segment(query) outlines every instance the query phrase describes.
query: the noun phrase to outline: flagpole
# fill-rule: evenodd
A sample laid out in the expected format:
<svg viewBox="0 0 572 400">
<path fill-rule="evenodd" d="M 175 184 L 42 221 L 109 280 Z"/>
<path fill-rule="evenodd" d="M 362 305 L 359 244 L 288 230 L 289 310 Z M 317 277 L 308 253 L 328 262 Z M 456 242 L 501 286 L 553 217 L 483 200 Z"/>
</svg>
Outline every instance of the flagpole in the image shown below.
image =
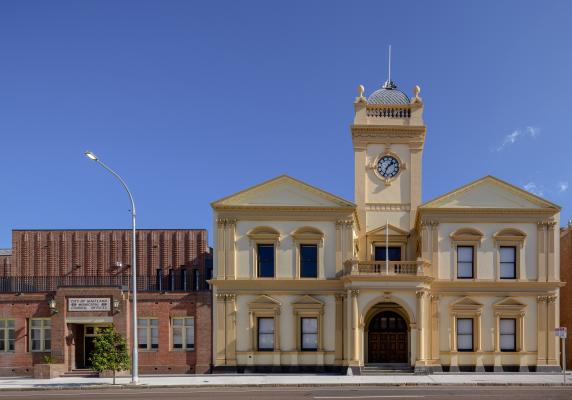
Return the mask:
<svg viewBox="0 0 572 400">
<path fill-rule="evenodd" d="M 390 274 L 389 273 L 389 252 L 388 248 L 389 242 L 389 229 L 388 218 L 386 221 L 386 275 Z"/>
</svg>

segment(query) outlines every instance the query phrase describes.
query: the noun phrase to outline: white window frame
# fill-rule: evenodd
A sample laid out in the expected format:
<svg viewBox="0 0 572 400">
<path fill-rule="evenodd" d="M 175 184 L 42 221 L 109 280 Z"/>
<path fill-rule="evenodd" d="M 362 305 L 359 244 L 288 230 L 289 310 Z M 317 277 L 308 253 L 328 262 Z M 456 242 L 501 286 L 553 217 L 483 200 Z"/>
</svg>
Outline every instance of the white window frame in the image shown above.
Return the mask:
<svg viewBox="0 0 572 400">
<path fill-rule="evenodd" d="M 195 330 L 195 320 L 194 316 L 188 316 L 186 317 L 171 317 L 171 347 L 172 351 L 195 351 L 195 337 L 196 339 Z M 179 329 L 181 330 L 182 348 L 175 348 L 174 337 L 175 330 Z M 192 329 L 192 344 L 189 346 L 187 342 L 187 331 Z M 175 325 L 175 320 L 181 320 L 183 325 Z M 192 320 L 192 326 L 187 326 L 187 320 Z"/>
<path fill-rule="evenodd" d="M 51 335 L 51 318 L 31 318 L 29 328 L 29 346 L 30 352 L 47 352 L 51 351 L 51 344 L 52 340 Z M 33 338 L 32 331 L 37 329 L 40 333 L 40 349 L 33 349 Z M 50 332 L 50 346 L 49 349 L 46 345 L 46 332 L 48 329 Z M 35 321 L 40 321 L 41 323 L 39 328 L 33 327 Z M 46 327 L 46 322 L 50 323 Z"/>
<path fill-rule="evenodd" d="M 1 318 L 0 320 L 3 324 L 3 327 L 0 328 L 0 342 L 2 342 L 4 346 L 4 349 L 0 351 L 1 352 L 6 353 L 11 352 L 15 352 L 15 344 L 16 340 L 15 333 L 15 319 L 9 318 Z M 13 331 L 13 339 L 10 339 L 10 331 Z M 13 348 L 9 349 L 11 341 Z M 11 323 L 12 327 L 7 326 Z"/>
<path fill-rule="evenodd" d="M 153 317 L 139 317 L 138 320 L 138 329 L 141 329 L 140 325 L 140 321 L 146 321 L 145 332 L 146 347 L 142 348 L 140 342 L 143 336 L 138 333 L 139 342 L 138 345 L 138 351 L 158 351 L 159 345 L 159 340 L 158 333 L 159 335 L 158 323 L 158 319 Z M 153 341 L 152 329 L 156 329 L 157 333 L 157 340 L 156 347 L 153 347 Z M 153 320 L 157 324 L 153 327 L 151 323 Z"/>
</svg>

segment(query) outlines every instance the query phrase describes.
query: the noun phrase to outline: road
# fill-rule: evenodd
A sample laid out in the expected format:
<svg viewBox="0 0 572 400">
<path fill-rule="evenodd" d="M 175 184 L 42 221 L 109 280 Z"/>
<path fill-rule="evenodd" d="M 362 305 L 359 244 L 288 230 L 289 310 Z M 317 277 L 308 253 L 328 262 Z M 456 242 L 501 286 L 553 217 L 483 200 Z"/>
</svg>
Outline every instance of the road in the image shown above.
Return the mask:
<svg viewBox="0 0 572 400">
<path fill-rule="evenodd" d="M 337 400 L 408 399 L 437 399 L 450 398 L 468 400 L 516 399 L 521 400 L 568 400 L 572 399 L 572 386 L 568 387 L 457 387 L 381 387 L 347 388 L 334 387 L 328 388 L 230 388 L 226 389 L 210 388 L 195 389 L 191 388 L 123 389 L 79 390 L 18 391 L 0 392 L 0 399 L 34 400 L 45 399 L 85 400 L 146 399 L 174 400 L 185 399 L 220 399 L 237 400 L 256 399 L 291 400 L 299 399 L 310 400 Z"/>
</svg>

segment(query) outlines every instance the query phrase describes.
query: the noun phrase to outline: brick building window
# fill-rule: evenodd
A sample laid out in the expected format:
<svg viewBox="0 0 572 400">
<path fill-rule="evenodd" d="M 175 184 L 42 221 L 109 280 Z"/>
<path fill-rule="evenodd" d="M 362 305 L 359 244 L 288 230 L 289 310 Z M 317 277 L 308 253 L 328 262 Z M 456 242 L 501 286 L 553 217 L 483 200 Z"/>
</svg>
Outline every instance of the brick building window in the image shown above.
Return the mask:
<svg viewBox="0 0 572 400">
<path fill-rule="evenodd" d="M 0 319 L 0 352 L 6 352 L 15 350 L 15 321 L 12 319 Z"/>
<path fill-rule="evenodd" d="M 193 277 L 194 283 L 194 290 L 196 291 L 200 291 L 200 272 L 198 269 L 194 269 L 193 271 L 194 275 L 194 279 Z"/>
<path fill-rule="evenodd" d="M 142 350 L 153 350 L 158 349 L 158 320 L 155 318 L 138 318 L 138 348 Z"/>
<path fill-rule="evenodd" d="M 30 324 L 30 350 L 33 352 L 43 352 L 51 350 L 51 319 L 31 319 Z"/>
<path fill-rule="evenodd" d="M 194 350 L 194 317 L 186 317 L 184 318 L 172 318 L 172 344 L 173 350 Z"/>
</svg>

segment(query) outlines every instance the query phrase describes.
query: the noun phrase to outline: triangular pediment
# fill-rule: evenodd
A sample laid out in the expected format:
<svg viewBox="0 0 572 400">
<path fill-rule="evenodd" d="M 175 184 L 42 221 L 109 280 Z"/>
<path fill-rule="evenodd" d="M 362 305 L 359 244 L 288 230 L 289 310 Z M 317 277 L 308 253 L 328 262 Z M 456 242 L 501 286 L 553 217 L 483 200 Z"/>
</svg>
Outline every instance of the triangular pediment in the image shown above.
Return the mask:
<svg viewBox="0 0 572 400">
<path fill-rule="evenodd" d="M 523 189 L 517 187 L 492 176 L 487 176 L 446 194 L 436 198 L 422 205 L 419 209 L 462 209 L 466 208 L 483 209 L 549 209 L 557 211 L 561 208 L 556 205 Z"/>
<path fill-rule="evenodd" d="M 398 235 L 400 236 L 405 235 L 405 236 L 409 235 L 409 232 L 408 232 L 390 224 L 385 224 L 382 226 L 374 229 L 368 232 L 367 233 L 368 236 L 383 235 L 384 236 L 388 233 L 390 236 L 395 235 L 393 236 Z"/>
<path fill-rule="evenodd" d="M 259 296 L 249 303 L 249 305 L 266 305 L 277 306 L 281 306 L 281 303 L 277 300 L 267 295 L 259 295 Z"/>
<path fill-rule="evenodd" d="M 499 301 L 493 305 L 496 308 L 500 307 L 507 308 L 522 308 L 526 307 L 526 304 L 524 304 L 513 298 L 509 297 L 508 297 Z"/>
<path fill-rule="evenodd" d="M 283 175 L 273 179 L 254 186 L 219 200 L 211 203 L 212 207 L 216 209 L 230 208 L 235 207 L 239 208 L 274 207 L 280 208 L 284 207 L 325 208 L 354 209 L 355 205 L 350 202 L 332 194 L 298 180 L 286 175 Z"/>
<path fill-rule="evenodd" d="M 483 304 L 480 303 L 474 300 L 469 297 L 464 297 L 452 303 L 451 304 L 451 308 L 458 309 L 463 309 L 467 310 L 468 309 L 477 309 L 483 307 Z"/>
<path fill-rule="evenodd" d="M 294 302 L 293 305 L 310 305 L 323 306 L 324 303 L 317 299 L 309 295 L 303 295 Z"/>
</svg>

